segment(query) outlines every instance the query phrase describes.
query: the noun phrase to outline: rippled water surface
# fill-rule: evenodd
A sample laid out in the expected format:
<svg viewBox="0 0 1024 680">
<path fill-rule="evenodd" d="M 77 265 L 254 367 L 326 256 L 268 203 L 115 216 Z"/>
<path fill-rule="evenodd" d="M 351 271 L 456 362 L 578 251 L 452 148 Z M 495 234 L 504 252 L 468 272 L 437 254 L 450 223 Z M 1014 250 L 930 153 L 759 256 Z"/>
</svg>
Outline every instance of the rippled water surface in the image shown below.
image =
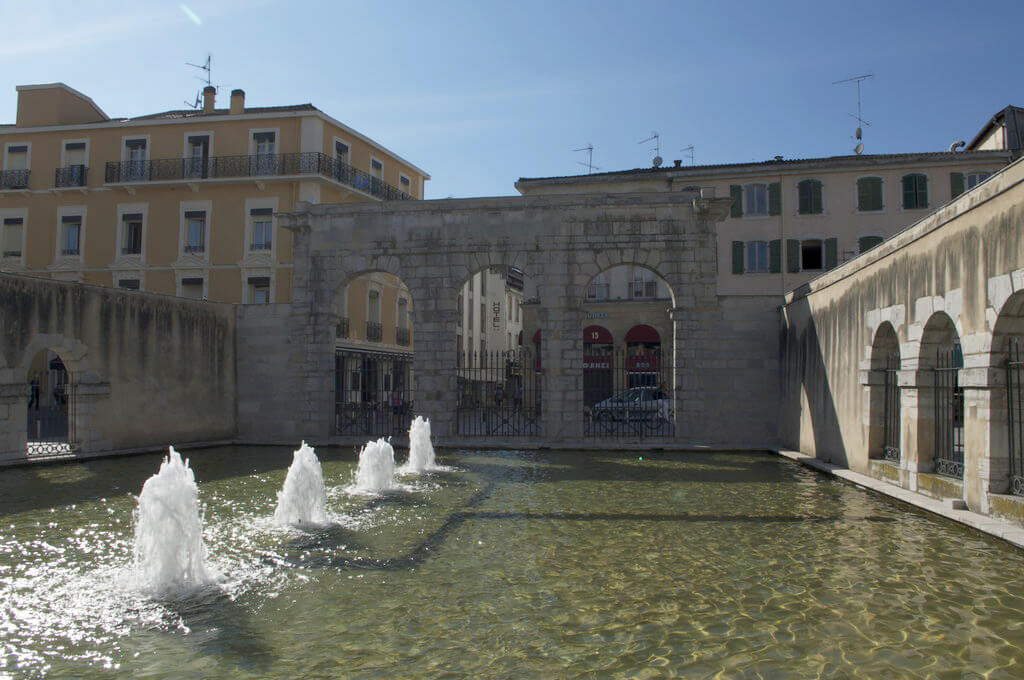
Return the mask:
<svg viewBox="0 0 1024 680">
<path fill-rule="evenodd" d="M 290 449 L 237 447 L 192 451 L 212 565 L 220 575 L 219 585 L 185 600 L 154 603 L 136 592 L 131 572 L 132 513 L 143 482 L 160 467 L 157 455 L 70 465 L 0 470 L 0 680 L 25 677 L 244 678 L 926 678 L 1024 678 L 1024 552 L 765 454 L 594 454 L 470 452 L 438 457 L 451 470 L 402 480 L 402 489 L 377 498 L 348 493 L 357 456 L 350 450 L 320 450 L 333 524 L 311 533 L 278 529 L 272 523 L 276 495 L 292 457 Z"/>
</svg>

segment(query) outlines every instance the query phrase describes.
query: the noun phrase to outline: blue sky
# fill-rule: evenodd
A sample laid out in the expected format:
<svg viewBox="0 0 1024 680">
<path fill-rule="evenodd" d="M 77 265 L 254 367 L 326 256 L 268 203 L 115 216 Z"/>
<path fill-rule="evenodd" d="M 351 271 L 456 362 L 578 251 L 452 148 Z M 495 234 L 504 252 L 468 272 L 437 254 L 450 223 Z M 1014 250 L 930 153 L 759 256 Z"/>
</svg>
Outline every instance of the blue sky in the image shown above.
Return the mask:
<svg viewBox="0 0 1024 680">
<path fill-rule="evenodd" d="M 89 95 L 111 116 L 129 116 L 182 107 L 201 85 L 184 61 L 202 62 L 210 52 L 223 105 L 231 88 L 245 88 L 249 106 L 312 103 L 431 173 L 427 198 L 513 194 L 516 178 L 585 173 L 586 154 L 572 149 L 594 144 L 594 164 L 607 171 L 650 166 L 653 143 L 637 144 L 657 130 L 667 165 L 692 143 L 697 164 L 849 154 L 854 144 L 855 87 L 831 82 L 873 72 L 863 87 L 866 153 L 945 150 L 956 139 L 968 139 L 998 110 L 1009 104 L 1023 105 L 1019 31 L 1024 22 L 1024 3 L 1004 3 L 981 12 L 962 2 L 580 2 L 563 0 L 504 2 L 242 2 L 234 0 L 190 0 L 185 4 L 201 23 L 196 23 L 178 2 L 0 2 L 0 23 L 8 28 L 0 53 L 0 122 L 14 122 L 17 84 L 61 81 Z"/>
</svg>

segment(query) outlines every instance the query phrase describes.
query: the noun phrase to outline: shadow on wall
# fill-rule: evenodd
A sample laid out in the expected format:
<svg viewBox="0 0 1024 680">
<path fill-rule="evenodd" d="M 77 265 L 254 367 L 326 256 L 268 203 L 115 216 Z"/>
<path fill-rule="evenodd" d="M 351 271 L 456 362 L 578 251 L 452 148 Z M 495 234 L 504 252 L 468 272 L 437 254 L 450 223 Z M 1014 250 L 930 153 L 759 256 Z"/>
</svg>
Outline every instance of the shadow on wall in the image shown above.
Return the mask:
<svg viewBox="0 0 1024 680">
<path fill-rule="evenodd" d="M 813 455 L 817 458 L 844 467 L 849 465 L 848 453 L 844 443 L 837 414 L 835 397 L 824 359 L 827 349 L 823 348 L 815 320 L 806 297 L 801 297 L 784 308 L 781 348 L 782 377 L 779 428 L 780 441 L 789 448 Z M 839 332 L 836 336 L 855 337 L 852 333 L 846 334 Z M 805 433 L 804 428 L 809 423 L 811 433 Z"/>
</svg>

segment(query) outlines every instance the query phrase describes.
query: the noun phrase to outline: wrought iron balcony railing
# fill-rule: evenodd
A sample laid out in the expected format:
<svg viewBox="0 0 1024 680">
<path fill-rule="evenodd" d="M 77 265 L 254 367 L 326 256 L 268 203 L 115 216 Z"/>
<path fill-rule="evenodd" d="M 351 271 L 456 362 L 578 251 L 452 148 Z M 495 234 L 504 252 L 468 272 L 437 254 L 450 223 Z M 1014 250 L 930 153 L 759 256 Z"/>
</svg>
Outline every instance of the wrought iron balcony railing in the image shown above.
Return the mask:
<svg viewBox="0 0 1024 680">
<path fill-rule="evenodd" d="M 338 322 L 336 326 L 336 338 L 349 338 L 349 317 L 341 317 Z"/>
<path fill-rule="evenodd" d="M 408 328 L 395 327 L 395 345 L 408 346 L 410 343 L 410 333 Z"/>
<path fill-rule="evenodd" d="M 366 321 L 366 341 L 379 342 L 382 340 L 382 323 L 374 322 Z"/>
<path fill-rule="evenodd" d="M 83 187 L 87 186 L 87 174 L 88 168 L 83 165 L 74 165 L 55 169 L 55 182 L 54 186 L 57 188 L 78 187 Z"/>
<path fill-rule="evenodd" d="M 6 170 L 0 172 L 0 189 L 27 189 L 29 184 L 30 170 Z"/>
<path fill-rule="evenodd" d="M 303 152 L 299 153 L 265 154 L 234 156 L 218 156 L 203 160 L 191 158 L 158 159 L 146 161 L 123 161 L 106 163 L 105 183 L 128 183 L 170 181 L 190 181 L 207 179 L 248 178 L 305 175 L 315 175 L 329 178 L 384 200 L 408 200 L 412 198 L 409 194 L 363 171 L 320 152 Z"/>
</svg>

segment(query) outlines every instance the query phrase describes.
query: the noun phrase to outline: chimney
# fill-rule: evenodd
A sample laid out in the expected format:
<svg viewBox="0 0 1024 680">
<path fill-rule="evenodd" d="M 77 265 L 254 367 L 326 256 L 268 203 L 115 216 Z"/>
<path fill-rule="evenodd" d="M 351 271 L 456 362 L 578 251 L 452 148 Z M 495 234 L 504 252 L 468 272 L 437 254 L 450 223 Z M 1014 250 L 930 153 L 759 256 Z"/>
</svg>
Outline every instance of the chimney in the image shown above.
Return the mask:
<svg viewBox="0 0 1024 680">
<path fill-rule="evenodd" d="M 215 102 L 216 88 L 210 84 L 203 89 L 203 113 L 212 113 L 215 109 Z"/>
<path fill-rule="evenodd" d="M 681 160 L 679 159 L 675 159 L 674 161 L 673 159 L 674 167 L 677 168 L 681 167 Z"/>
<path fill-rule="evenodd" d="M 244 113 L 245 97 L 245 92 L 241 89 L 235 89 L 231 91 L 230 104 L 230 115 L 239 115 Z"/>
</svg>

